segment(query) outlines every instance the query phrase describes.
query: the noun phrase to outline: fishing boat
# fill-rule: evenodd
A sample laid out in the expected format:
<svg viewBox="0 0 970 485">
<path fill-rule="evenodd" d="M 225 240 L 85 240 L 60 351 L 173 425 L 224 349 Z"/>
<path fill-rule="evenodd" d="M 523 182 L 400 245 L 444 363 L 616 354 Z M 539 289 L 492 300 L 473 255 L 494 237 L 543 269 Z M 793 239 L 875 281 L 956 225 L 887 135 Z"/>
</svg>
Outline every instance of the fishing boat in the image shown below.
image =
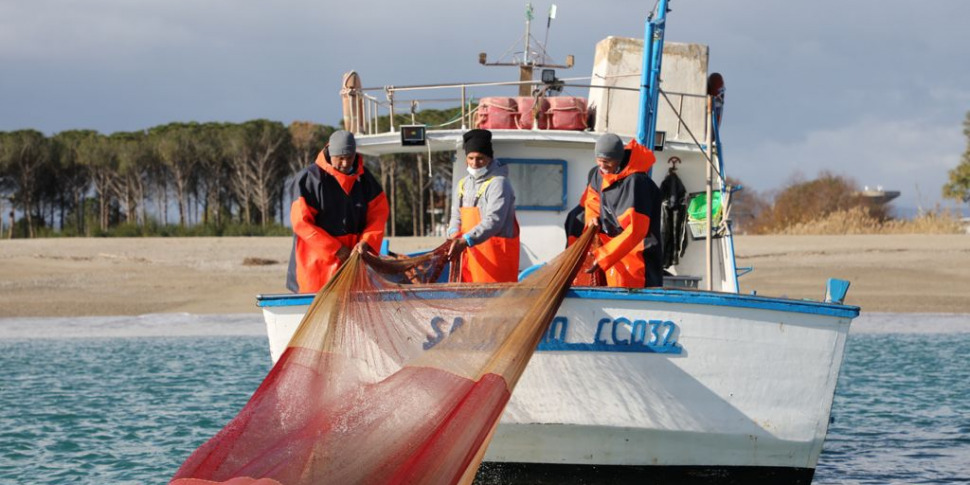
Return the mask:
<svg viewBox="0 0 970 485">
<path fill-rule="evenodd" d="M 491 128 L 497 161 L 509 167 L 520 227 L 522 278 L 566 247 L 565 219 L 584 191 L 596 138 L 608 130 L 652 148 L 657 160 L 650 174 L 659 185 L 672 170 L 685 187 L 686 226 L 662 288 L 637 289 L 590 287 L 571 288 L 508 404 L 477 476 L 481 483 L 810 483 L 823 446 L 849 327 L 860 308 L 843 304 L 849 282 L 834 280 L 819 284 L 820 302 L 739 293 L 738 276 L 747 270 L 736 267 L 730 213 L 732 188 L 726 184 L 719 128 L 724 93 L 722 76 L 708 74 L 706 45 L 664 43 L 668 1 L 661 0 L 646 21 L 644 40 L 610 37 L 597 44 L 593 73 L 585 84 L 576 79 L 559 79 L 547 70 L 537 82 L 528 77 L 509 83 L 473 83 L 365 88 L 352 76 L 344 91 L 347 126 L 357 132 L 358 152 L 370 157 L 402 153 L 456 152 L 453 184 L 463 173 L 462 133 L 475 126 Z M 408 96 L 444 90 L 461 96 L 462 115 L 456 127 L 394 126 L 394 106 Z M 271 357 L 277 361 L 315 296 L 310 294 L 258 296 L 266 321 Z M 471 94 L 511 88 L 529 95 L 480 97 L 476 107 Z M 588 98 L 556 99 L 562 87 L 588 89 Z M 391 129 L 380 132 L 376 120 L 383 108 L 391 117 Z M 461 298 L 462 292 L 451 287 L 440 298 Z M 525 49 L 523 68 L 538 66 Z M 379 100 L 373 92 L 383 92 L 387 100 Z"/>
</svg>

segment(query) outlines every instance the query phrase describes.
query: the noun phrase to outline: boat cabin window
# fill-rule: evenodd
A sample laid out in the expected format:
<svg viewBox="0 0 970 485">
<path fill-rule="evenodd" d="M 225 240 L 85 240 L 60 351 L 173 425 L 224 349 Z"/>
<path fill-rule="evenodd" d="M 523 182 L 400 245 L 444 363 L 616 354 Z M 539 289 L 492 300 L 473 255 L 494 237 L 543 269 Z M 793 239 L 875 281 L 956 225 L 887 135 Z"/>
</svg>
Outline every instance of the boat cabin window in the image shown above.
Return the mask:
<svg viewBox="0 0 970 485">
<path fill-rule="evenodd" d="M 567 161 L 558 159 L 497 158 L 508 167 L 510 181 L 515 192 L 516 210 L 536 210 L 563 211 L 566 207 L 566 199 Z"/>
</svg>

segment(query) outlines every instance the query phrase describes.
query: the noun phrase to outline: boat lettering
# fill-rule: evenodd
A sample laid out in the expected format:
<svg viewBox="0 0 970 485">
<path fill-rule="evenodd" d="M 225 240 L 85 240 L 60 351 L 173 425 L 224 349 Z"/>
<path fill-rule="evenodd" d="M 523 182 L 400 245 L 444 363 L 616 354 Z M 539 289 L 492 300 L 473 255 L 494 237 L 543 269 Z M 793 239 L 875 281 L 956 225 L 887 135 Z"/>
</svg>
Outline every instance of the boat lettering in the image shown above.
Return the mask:
<svg viewBox="0 0 970 485">
<path fill-rule="evenodd" d="M 536 348 L 540 351 L 580 351 L 657 353 L 680 354 L 682 349 L 678 342 L 679 328 L 677 324 L 668 320 L 631 319 L 626 317 L 610 318 L 603 318 L 598 321 L 593 335 L 586 341 L 570 341 L 570 323 L 568 317 L 558 316 L 553 319 Z M 431 332 L 422 346 L 426 350 L 432 348 L 463 325 L 465 320 L 456 316 L 449 327 L 445 318 L 436 315 L 430 322 Z"/>
<path fill-rule="evenodd" d="M 676 337 L 679 332 L 676 324 L 670 321 L 637 319 L 632 321 L 624 316 L 615 319 L 605 318 L 599 320 L 593 342 L 598 345 L 623 345 L 657 347 L 663 348 L 677 346 Z"/>
<path fill-rule="evenodd" d="M 435 335 L 428 335 L 427 340 L 422 345 L 424 350 L 428 350 L 436 345 L 444 339 L 445 333 L 442 328 L 442 324 L 447 323 L 445 319 L 439 316 L 437 316 L 431 319 L 430 325 Z M 461 317 L 455 317 L 448 332 L 448 336 L 463 325 L 464 321 Z"/>
<path fill-rule="evenodd" d="M 590 342 L 572 341 L 568 340 L 569 330 L 569 321 L 567 317 L 556 316 L 537 348 L 541 351 L 584 351 L 662 353 L 680 354 L 682 349 L 677 340 L 680 332 L 677 324 L 668 320 L 631 319 L 626 317 L 610 318 L 603 318 L 598 321 Z"/>
<path fill-rule="evenodd" d="M 560 343 L 565 343 L 568 329 L 568 320 L 566 317 L 558 316 L 553 319 L 541 342 Z"/>
</svg>

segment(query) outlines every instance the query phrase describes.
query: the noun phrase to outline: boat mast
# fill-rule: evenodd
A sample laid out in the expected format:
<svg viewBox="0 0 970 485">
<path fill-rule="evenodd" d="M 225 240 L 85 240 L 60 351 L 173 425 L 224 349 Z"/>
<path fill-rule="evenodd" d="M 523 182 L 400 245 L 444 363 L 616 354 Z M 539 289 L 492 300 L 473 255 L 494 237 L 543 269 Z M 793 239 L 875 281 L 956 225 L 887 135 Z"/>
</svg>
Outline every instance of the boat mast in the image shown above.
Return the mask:
<svg viewBox="0 0 970 485">
<path fill-rule="evenodd" d="M 531 22 L 534 17 L 534 10 L 531 3 L 526 4 L 526 16 L 525 34 L 522 40 L 523 46 L 521 61 L 506 62 L 501 60 L 497 62 L 488 62 L 486 53 L 482 52 L 479 55 L 479 63 L 485 66 L 514 66 L 519 68 L 519 81 L 523 83 L 519 85 L 519 96 L 532 96 L 533 86 L 529 82 L 533 81 L 535 68 L 571 68 L 574 64 L 574 55 L 567 55 L 565 64 L 557 64 L 549 62 L 549 57 L 547 53 L 547 47 L 545 43 L 538 45 L 533 56 L 533 38 L 531 34 Z M 551 22 L 555 18 L 557 9 L 554 3 L 550 8 L 547 22 L 546 39 L 548 42 L 548 32 Z M 503 58 L 507 56 L 509 52 Z"/>
<path fill-rule="evenodd" d="M 639 123 L 637 134 L 637 142 L 651 149 L 655 147 L 657 116 L 660 88 L 660 77 L 664 40 L 666 15 L 668 11 L 668 0 L 658 0 L 655 12 L 651 12 L 645 24 L 643 63 L 641 75 Z M 712 181 L 711 164 L 708 162 L 705 183 L 706 203 L 707 207 L 705 249 L 705 276 L 706 288 L 709 292 L 713 289 L 712 232 L 711 222 L 712 214 Z M 712 143 L 711 96 L 707 96 L 708 105 L 706 111 L 707 141 L 706 139 L 707 159 L 712 160 Z"/>
<path fill-rule="evenodd" d="M 642 145 L 653 149 L 656 130 L 661 65 L 664 39 L 666 15 L 668 11 L 668 0 L 658 0 L 655 12 L 651 12 L 645 24 L 643 64 L 641 74 L 639 124 L 637 134 L 637 141 Z"/>
</svg>

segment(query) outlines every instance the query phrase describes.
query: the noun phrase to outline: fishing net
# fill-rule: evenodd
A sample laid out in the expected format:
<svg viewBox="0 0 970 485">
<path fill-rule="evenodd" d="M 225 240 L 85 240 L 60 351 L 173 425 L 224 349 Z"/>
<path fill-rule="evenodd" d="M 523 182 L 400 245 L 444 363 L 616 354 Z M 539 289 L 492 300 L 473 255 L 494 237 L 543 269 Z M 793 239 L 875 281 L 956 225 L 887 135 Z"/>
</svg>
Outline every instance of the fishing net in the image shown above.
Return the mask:
<svg viewBox="0 0 970 485">
<path fill-rule="evenodd" d="M 417 259 L 389 260 L 355 253 L 316 297 L 284 353 L 239 414 L 188 458 L 172 479 L 172 485 L 193 485 L 223 482 L 239 485 L 471 483 L 504 407 L 586 255 L 594 233 L 588 230 L 577 242 L 537 272 L 517 284 L 424 284 L 437 279 L 447 259 L 447 244 Z"/>
</svg>

